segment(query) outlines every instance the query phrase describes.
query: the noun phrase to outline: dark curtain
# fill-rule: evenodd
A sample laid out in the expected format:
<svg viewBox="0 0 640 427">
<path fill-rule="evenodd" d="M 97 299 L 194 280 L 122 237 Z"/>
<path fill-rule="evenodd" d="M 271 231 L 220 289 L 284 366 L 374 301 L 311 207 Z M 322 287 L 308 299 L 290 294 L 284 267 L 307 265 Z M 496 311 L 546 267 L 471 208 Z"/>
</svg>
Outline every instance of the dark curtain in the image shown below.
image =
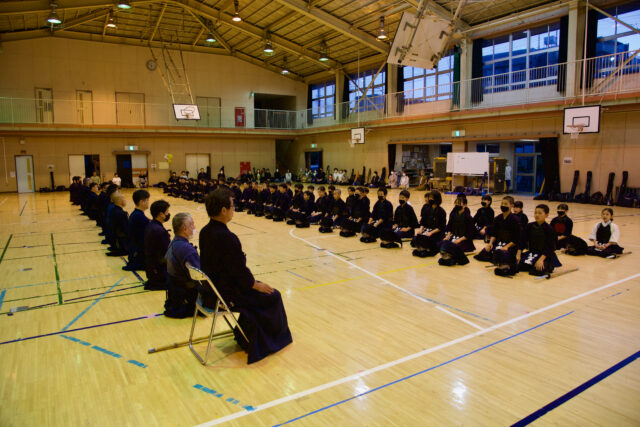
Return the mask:
<svg viewBox="0 0 640 427">
<path fill-rule="evenodd" d="M 308 85 L 307 107 L 307 124 L 312 126 L 313 122 L 312 103 L 312 85 Z"/>
<path fill-rule="evenodd" d="M 566 92 L 567 64 L 568 38 L 568 24 L 569 20 L 568 16 L 563 16 L 560 21 L 560 34 L 558 58 L 557 91 L 563 94 Z"/>
<path fill-rule="evenodd" d="M 394 170 L 396 155 L 396 144 L 388 144 L 388 165 L 389 171 L 390 171 Z"/>
<path fill-rule="evenodd" d="M 461 74 L 460 57 L 460 47 L 455 47 L 453 55 L 454 62 L 453 77 L 453 84 L 452 109 L 458 109 L 460 106 L 460 78 Z"/>
<path fill-rule="evenodd" d="M 586 53 L 586 59 L 596 57 L 597 29 L 598 19 L 603 16 L 597 11 L 591 9 L 588 11 L 587 28 Z M 586 88 L 591 88 L 595 76 L 596 66 L 595 62 L 589 61 L 586 67 Z"/>
<path fill-rule="evenodd" d="M 397 91 L 396 100 L 396 112 L 401 114 L 404 110 L 404 81 L 403 66 L 397 66 L 397 72 L 396 93 Z"/>
<path fill-rule="evenodd" d="M 344 81 L 342 98 L 341 109 L 342 107 L 341 114 L 341 118 L 343 119 L 347 119 L 349 115 L 349 80 L 345 74 Z"/>
<path fill-rule="evenodd" d="M 543 199 L 551 192 L 560 193 L 559 163 L 558 142 L 558 137 L 552 137 L 550 138 L 540 138 L 540 144 L 545 180 L 545 184 L 540 195 Z"/>
<path fill-rule="evenodd" d="M 472 56 L 472 77 L 473 79 L 471 89 L 471 100 L 473 104 L 481 103 L 483 100 L 483 82 L 481 78 L 483 77 L 483 68 L 482 45 L 483 39 L 473 39 Z"/>
</svg>

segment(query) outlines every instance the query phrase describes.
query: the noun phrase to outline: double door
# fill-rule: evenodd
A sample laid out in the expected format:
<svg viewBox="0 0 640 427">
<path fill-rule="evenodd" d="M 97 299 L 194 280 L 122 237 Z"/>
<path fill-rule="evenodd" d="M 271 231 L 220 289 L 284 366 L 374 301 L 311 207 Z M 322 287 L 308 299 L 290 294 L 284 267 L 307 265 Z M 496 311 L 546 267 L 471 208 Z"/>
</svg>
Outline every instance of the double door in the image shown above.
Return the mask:
<svg viewBox="0 0 640 427">
<path fill-rule="evenodd" d="M 515 161 L 516 164 L 515 173 L 514 192 L 521 194 L 535 194 L 540 191 L 544 178 L 544 172 L 542 164 L 542 155 L 539 153 L 529 153 L 525 154 L 515 154 Z"/>
</svg>

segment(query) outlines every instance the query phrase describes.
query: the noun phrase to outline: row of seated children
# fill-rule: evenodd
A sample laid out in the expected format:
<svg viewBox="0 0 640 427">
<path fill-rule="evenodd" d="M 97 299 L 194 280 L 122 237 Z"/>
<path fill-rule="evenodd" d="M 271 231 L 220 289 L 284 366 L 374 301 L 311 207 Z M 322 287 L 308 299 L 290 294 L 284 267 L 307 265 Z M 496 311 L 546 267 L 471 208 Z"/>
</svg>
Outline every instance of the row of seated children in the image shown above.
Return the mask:
<svg viewBox="0 0 640 427">
<path fill-rule="evenodd" d="M 111 183 L 104 183 L 99 186 L 95 183 L 89 183 L 87 191 L 82 191 L 83 197 L 79 200 L 82 212 L 97 223 L 102 229 L 101 235 L 105 237 L 102 243 L 108 245 L 108 251 L 107 256 L 120 257 L 128 256 L 126 265 L 121 268 L 127 271 L 144 270 L 148 279 L 144 284 L 147 290 L 165 290 L 167 278 L 165 254 L 171 238 L 162 224 L 170 219 L 169 203 L 163 200 L 156 201 L 150 205 L 150 194 L 145 190 L 138 190 L 133 193 L 133 200 L 135 207 L 130 216 L 124 209 L 127 203 L 126 198 L 119 190 L 117 186 Z M 148 208 L 151 213 L 151 220 L 144 214 Z"/>
<path fill-rule="evenodd" d="M 463 265 L 469 262 L 466 253 L 475 251 L 474 238 L 486 242 L 480 253 L 475 256 L 476 260 L 492 262 L 496 265 L 495 274 L 509 276 L 519 271 L 528 271 L 534 275 L 548 274 L 561 265 L 555 253 L 557 246 L 571 248 L 568 253 L 574 255 L 582 254 L 573 248 L 582 240 L 586 254 L 611 257 L 623 251 L 618 245 L 619 229 L 610 221 L 613 213 L 609 207 L 603 210 L 603 222 L 596 225 L 592 234 L 593 246 L 586 248 L 586 242 L 572 234 L 572 221 L 565 215 L 569 207 L 565 204 L 558 205 L 558 216 L 548 225 L 549 206 L 543 204 L 536 206 L 533 222 L 529 222 L 521 201 L 514 201 L 511 196 L 504 197 L 500 207 L 501 213 L 495 217 L 491 204 L 491 196 L 482 196 L 482 206 L 473 218 L 468 208 L 466 196 L 459 194 L 447 221 L 445 212 L 440 206 L 442 202 L 441 194 L 436 190 L 426 193 L 419 223 L 409 202 L 410 194 L 406 189 L 400 192 L 398 205 L 394 212 L 392 204 L 386 199 L 387 191 L 384 187 L 378 190 L 378 201 L 369 209 L 368 189 L 364 187 L 350 188 L 346 202 L 341 199 L 341 191 L 330 186 L 328 194 L 322 186 L 318 188 L 318 200 L 313 200 L 313 187 L 309 186 L 304 193 L 302 184 L 295 184 L 295 194 L 284 183 L 278 187 L 272 185 L 261 189 L 247 187 L 238 199 L 241 211 L 246 205 L 249 212 L 278 221 L 289 219 L 287 223 L 302 227 L 318 223 L 320 232 L 330 232 L 335 228 L 341 228 L 340 236 L 349 237 L 361 232 L 361 242 L 375 242 L 379 237 L 383 248 L 393 248 L 410 238 L 414 256 L 423 257 L 441 254 L 440 265 Z"/>
</svg>

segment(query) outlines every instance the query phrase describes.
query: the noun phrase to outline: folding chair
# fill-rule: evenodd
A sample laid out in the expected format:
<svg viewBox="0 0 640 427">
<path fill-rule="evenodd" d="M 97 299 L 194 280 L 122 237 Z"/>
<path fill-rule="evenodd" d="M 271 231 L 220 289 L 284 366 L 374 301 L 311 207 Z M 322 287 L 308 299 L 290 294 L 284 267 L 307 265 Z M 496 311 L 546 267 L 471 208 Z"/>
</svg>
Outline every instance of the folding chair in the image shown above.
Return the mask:
<svg viewBox="0 0 640 427">
<path fill-rule="evenodd" d="M 220 315 L 225 321 L 229 327 L 230 331 L 215 335 L 215 338 L 220 338 L 232 334 L 235 325 L 248 343 L 249 341 L 246 335 L 240 326 L 234 314 L 217 290 L 215 286 L 207 275 L 199 269 L 187 263 L 186 265 L 188 269 L 191 279 L 196 281 L 205 282 L 209 285 L 217 297 L 215 309 L 211 309 L 204 306 L 202 296 L 199 292 L 198 294 L 189 340 L 189 347 L 191 351 L 202 364 L 206 365 L 208 358 L 212 341 L 214 340 L 214 332 L 217 319 Z M 197 317 L 200 312 L 207 317 L 212 319 L 212 324 L 209 336 L 206 353 L 203 359 L 193 347 L 194 342 L 193 338 Z M 226 316 L 230 316 L 231 322 L 228 317 Z"/>
</svg>

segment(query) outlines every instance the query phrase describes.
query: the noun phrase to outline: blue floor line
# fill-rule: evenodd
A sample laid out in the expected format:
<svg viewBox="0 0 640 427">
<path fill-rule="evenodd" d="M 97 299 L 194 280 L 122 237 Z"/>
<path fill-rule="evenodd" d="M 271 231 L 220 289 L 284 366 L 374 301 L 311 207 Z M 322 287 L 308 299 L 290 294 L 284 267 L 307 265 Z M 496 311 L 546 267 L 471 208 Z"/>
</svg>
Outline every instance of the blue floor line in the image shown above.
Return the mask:
<svg viewBox="0 0 640 427">
<path fill-rule="evenodd" d="M 124 279 L 126 277 L 124 277 L 119 280 L 102 294 L 97 298 L 87 307 L 79 314 L 68 324 L 60 331 L 65 331 L 71 326 L 85 314 L 95 305 L 108 293 L 114 288 L 120 284 Z"/>
<path fill-rule="evenodd" d="M 300 416 L 289 420 L 274 426 L 282 426 L 323 411 L 350 401 L 390 386 L 444 366 L 501 343 L 531 331 L 558 320 L 574 313 L 574 311 L 571 311 L 555 318 L 520 332 L 494 342 L 490 344 L 477 349 L 439 364 L 407 376 L 401 378 L 348 398 L 334 403 Z"/>
</svg>

